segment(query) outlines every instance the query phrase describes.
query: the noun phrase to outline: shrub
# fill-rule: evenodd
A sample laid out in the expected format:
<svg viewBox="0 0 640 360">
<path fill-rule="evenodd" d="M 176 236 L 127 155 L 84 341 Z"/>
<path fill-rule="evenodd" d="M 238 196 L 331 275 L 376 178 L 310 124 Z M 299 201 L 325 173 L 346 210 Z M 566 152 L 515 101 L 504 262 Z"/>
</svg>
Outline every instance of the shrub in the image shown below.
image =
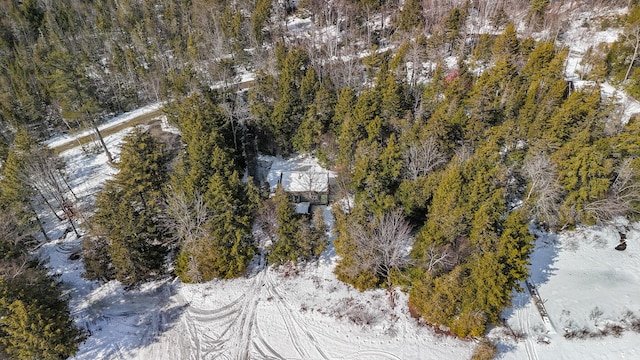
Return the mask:
<svg viewBox="0 0 640 360">
<path fill-rule="evenodd" d="M 498 350 L 497 345 L 492 341 L 488 339 L 483 339 L 478 345 L 475 349 L 471 359 L 474 360 L 491 360 L 495 358 L 497 354 Z"/>
</svg>

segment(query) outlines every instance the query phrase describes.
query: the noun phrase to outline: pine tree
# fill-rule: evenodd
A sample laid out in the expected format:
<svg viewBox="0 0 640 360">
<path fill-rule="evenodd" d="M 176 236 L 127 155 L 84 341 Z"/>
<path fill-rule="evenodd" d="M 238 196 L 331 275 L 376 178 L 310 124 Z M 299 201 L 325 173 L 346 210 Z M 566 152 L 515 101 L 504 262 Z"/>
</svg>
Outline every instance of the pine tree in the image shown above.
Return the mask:
<svg viewBox="0 0 640 360">
<path fill-rule="evenodd" d="M 497 37 L 494 43 L 493 50 L 493 55 L 495 59 L 503 58 L 504 56 L 509 55 L 514 56 L 518 54 L 519 50 L 519 41 L 517 37 L 517 34 L 514 23 L 510 23 L 505 29 L 504 32 Z"/>
<path fill-rule="evenodd" d="M 335 212 L 336 221 L 335 226 L 338 235 L 334 241 L 336 252 L 341 257 L 334 271 L 339 280 L 352 285 L 356 288 L 362 291 L 378 286 L 380 280 L 376 274 L 368 269 L 362 267 L 361 258 L 354 256 L 358 249 L 358 245 L 355 240 L 351 235 L 349 229 L 350 224 L 363 224 L 366 220 L 366 214 L 363 213 L 362 207 L 357 207 L 352 213 L 348 215 L 344 213 L 339 209 Z"/>
<path fill-rule="evenodd" d="M 5 354 L 12 359 L 60 359 L 72 356 L 78 351 L 78 344 L 85 339 L 85 333 L 74 325 L 69 313 L 67 301 L 63 299 L 61 287 L 51 277 L 47 276 L 45 269 L 32 264 L 23 267 L 19 272 L 6 277 L 0 273 L 0 356 Z M 11 268 L 5 261 L 5 271 Z"/>
<path fill-rule="evenodd" d="M 611 178 L 614 168 L 614 162 L 610 155 L 610 148 L 606 139 L 602 140 L 591 146 L 586 146 L 590 132 L 588 128 L 577 135 L 573 141 L 567 144 L 554 155 L 559 166 L 560 183 L 567 193 L 564 202 L 560 208 L 562 223 L 574 225 L 579 222 L 593 223 L 595 219 L 592 214 L 585 211 L 585 205 L 604 197 L 611 185 Z"/>
<path fill-rule="evenodd" d="M 5 162 L 2 164 L 0 182 L 0 209 L 11 212 L 15 217 L 17 221 L 16 226 L 25 232 L 30 232 L 30 229 L 34 229 L 39 228 L 46 239 L 49 239 L 38 216 L 33 207 L 31 200 L 34 190 L 27 180 L 26 165 L 29 154 L 35 146 L 33 139 L 23 129 L 19 129 Z"/>
<path fill-rule="evenodd" d="M 451 325 L 451 320 L 456 318 L 459 313 L 462 299 L 464 296 L 464 280 L 467 275 L 462 266 L 457 266 L 452 271 L 445 275 L 435 278 L 425 274 L 420 279 L 414 280 L 413 285 L 409 293 L 409 304 L 413 308 L 429 323 L 437 325 Z"/>
<path fill-rule="evenodd" d="M 500 260 L 495 253 L 490 252 L 477 256 L 467 264 L 469 271 L 469 283 L 465 292 L 475 295 L 464 297 L 461 314 L 459 314 L 461 321 L 457 321 L 455 316 L 450 320 L 454 325 L 454 331 L 459 336 L 474 336 L 478 337 L 483 335 L 485 331 L 487 323 L 497 323 L 502 310 L 509 302 L 510 298 L 511 288 L 507 287 L 508 279 L 504 270 L 505 265 L 498 260 Z"/>
<path fill-rule="evenodd" d="M 512 288 L 519 288 L 518 282 L 523 281 L 527 278 L 528 274 L 529 256 L 533 248 L 533 243 L 534 237 L 530 232 L 528 226 L 529 225 L 523 209 L 519 209 L 510 213 L 505 220 L 503 224 L 503 229 L 497 249 L 498 261 L 504 265 L 503 273 L 507 276 L 507 280 L 503 290 L 508 292 Z"/>
<path fill-rule="evenodd" d="M 301 224 L 295 212 L 292 204 L 288 196 L 281 187 L 278 187 L 274 198 L 276 209 L 277 231 L 276 229 L 277 238 L 276 243 L 271 247 L 267 258 L 269 262 L 275 265 L 281 265 L 288 261 L 292 261 L 294 264 L 298 262 L 300 255 L 300 250 L 299 245 L 296 240 L 296 236 Z"/>
<path fill-rule="evenodd" d="M 133 286 L 162 274 L 166 250 L 163 245 L 163 235 L 159 224 L 160 220 L 162 188 L 167 178 L 166 157 L 160 144 L 149 134 L 137 130 L 126 138 L 121 153 L 121 159 L 118 165 L 120 171 L 113 180 L 108 181 L 103 191 L 98 194 L 96 201 L 97 211 L 92 220 L 94 227 L 94 236 L 105 237 L 110 241 L 107 248 L 116 279 L 128 286 Z M 100 278 L 106 277 L 110 274 L 94 274 Z M 102 270 L 109 269 L 103 265 L 97 268 Z"/>
<path fill-rule="evenodd" d="M 439 184 L 434 193 L 427 220 L 424 227 L 416 238 L 412 251 L 412 257 L 419 259 L 424 258 L 428 249 L 432 246 L 441 246 L 452 242 L 461 236 L 466 234 L 468 226 L 466 218 L 467 215 L 463 207 L 466 200 L 463 197 L 463 178 L 460 170 L 454 163 L 447 168 L 443 174 Z"/>
<path fill-rule="evenodd" d="M 324 221 L 323 211 L 322 208 L 317 208 L 313 214 L 311 223 L 306 222 L 305 220 L 301 221 L 300 226 L 296 234 L 296 242 L 298 242 L 300 258 L 306 261 L 317 259 L 327 246 L 327 239 L 326 235 L 327 227 Z"/>
<path fill-rule="evenodd" d="M 494 250 L 497 244 L 502 228 L 502 222 L 506 212 L 504 189 L 499 189 L 494 191 L 486 201 L 481 204 L 475 213 L 471 224 L 470 235 L 471 242 L 483 253 L 490 252 Z"/>
<path fill-rule="evenodd" d="M 178 180 L 176 186 L 184 189 L 187 194 L 206 193 L 210 176 L 217 170 L 211 166 L 211 156 L 219 150 L 226 153 L 232 164 L 239 169 L 243 163 L 240 149 L 235 148 L 233 131 L 230 119 L 224 115 L 222 111 L 216 103 L 216 93 L 206 93 L 201 95 L 195 94 L 187 98 L 182 102 L 177 102 L 167 109 L 169 120 L 177 124 L 182 134 L 182 141 L 186 144 L 185 153 L 181 162 L 176 168 L 175 180 Z"/>
<path fill-rule="evenodd" d="M 257 43 L 260 44 L 264 41 L 263 29 L 267 23 L 270 16 L 271 0 L 257 0 L 255 10 L 253 11 L 251 16 L 252 34 Z"/>
<path fill-rule="evenodd" d="M 405 31 L 409 32 L 421 29 L 424 25 L 423 7 L 421 0 L 407 0 L 404 4 L 401 10 L 397 23 L 399 30 Z"/>
<path fill-rule="evenodd" d="M 220 152 L 220 156 L 212 162 L 212 166 L 219 170 L 211 176 L 207 192 L 204 197 L 207 206 L 210 210 L 210 221 L 206 224 L 210 235 L 200 244 L 207 244 L 208 248 L 203 249 L 195 255 L 198 266 L 202 273 L 202 280 L 206 281 L 216 278 L 231 278 L 236 277 L 244 273 L 247 265 L 254 255 L 255 247 L 251 234 L 252 206 L 247 194 L 247 189 L 236 170 L 224 169 L 224 158 Z M 204 256 L 200 259 L 201 254 L 209 254 Z"/>
</svg>

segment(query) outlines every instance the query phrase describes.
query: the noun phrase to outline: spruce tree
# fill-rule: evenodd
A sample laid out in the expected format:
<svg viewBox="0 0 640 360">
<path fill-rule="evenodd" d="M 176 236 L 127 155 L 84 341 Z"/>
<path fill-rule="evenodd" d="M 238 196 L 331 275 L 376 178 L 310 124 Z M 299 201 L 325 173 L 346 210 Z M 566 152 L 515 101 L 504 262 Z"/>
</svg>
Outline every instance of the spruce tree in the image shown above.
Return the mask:
<svg viewBox="0 0 640 360">
<path fill-rule="evenodd" d="M 407 0 L 404 4 L 401 10 L 399 17 L 397 21 L 397 25 L 400 30 L 409 32 L 417 29 L 421 29 L 424 25 L 424 20 L 422 2 L 419 0 Z"/>
<path fill-rule="evenodd" d="M 117 166 L 120 171 L 113 179 L 108 181 L 103 191 L 97 196 L 96 203 L 97 212 L 92 219 L 94 227 L 94 236 L 107 238 L 110 242 L 107 248 L 116 279 L 128 286 L 133 286 L 162 274 L 165 254 L 164 239 L 160 226 L 162 188 L 167 179 L 166 156 L 162 147 L 149 133 L 137 130 L 126 138 L 121 153 L 121 159 Z M 110 274 L 94 274 L 102 279 Z M 103 270 L 109 268 L 102 265 L 97 268 Z M 89 267 L 95 270 L 95 265 Z"/>
<path fill-rule="evenodd" d="M 277 230 L 276 228 L 277 239 L 270 249 L 267 258 L 270 263 L 277 265 L 281 265 L 288 261 L 292 261 L 294 264 L 298 262 L 300 255 L 300 250 L 296 236 L 301 224 L 295 212 L 292 204 L 286 192 L 279 186 L 276 191 L 274 198 L 276 209 Z"/>
<path fill-rule="evenodd" d="M 13 266 L 5 263 L 6 268 L 0 273 L 0 356 L 5 355 L 12 359 L 60 359 L 72 356 L 77 352 L 79 343 L 85 339 L 85 333 L 74 325 L 68 309 L 68 301 L 64 298 L 59 284 L 52 278 L 46 274 L 46 269 L 34 264 L 23 265 L 26 259 L 19 259 L 17 264 L 12 265 L 18 268 L 21 263 L 23 268 L 17 273 L 6 276 L 1 273 L 8 270 Z"/>
</svg>

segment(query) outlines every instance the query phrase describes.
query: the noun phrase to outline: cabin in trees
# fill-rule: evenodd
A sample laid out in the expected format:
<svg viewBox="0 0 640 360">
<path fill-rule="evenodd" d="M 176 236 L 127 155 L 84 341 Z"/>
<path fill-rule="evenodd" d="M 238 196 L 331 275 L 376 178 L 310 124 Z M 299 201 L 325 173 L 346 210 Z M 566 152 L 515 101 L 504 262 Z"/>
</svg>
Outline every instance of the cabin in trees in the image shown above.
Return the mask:
<svg viewBox="0 0 640 360">
<path fill-rule="evenodd" d="M 307 171 L 294 170 L 292 171 L 280 171 L 278 183 L 289 196 L 296 205 L 297 212 L 302 213 L 308 213 L 310 205 L 327 205 L 329 201 L 330 186 L 329 181 L 329 172 Z"/>
<path fill-rule="evenodd" d="M 264 163 L 266 172 L 266 180 L 269 185 L 272 195 L 280 185 L 287 194 L 295 205 L 297 213 L 309 213 L 309 208 L 314 205 L 327 205 L 331 199 L 331 182 L 336 179 L 334 173 L 319 166 L 315 158 L 307 156 L 300 156 L 290 159 L 284 159 L 265 157 L 260 160 Z"/>
</svg>

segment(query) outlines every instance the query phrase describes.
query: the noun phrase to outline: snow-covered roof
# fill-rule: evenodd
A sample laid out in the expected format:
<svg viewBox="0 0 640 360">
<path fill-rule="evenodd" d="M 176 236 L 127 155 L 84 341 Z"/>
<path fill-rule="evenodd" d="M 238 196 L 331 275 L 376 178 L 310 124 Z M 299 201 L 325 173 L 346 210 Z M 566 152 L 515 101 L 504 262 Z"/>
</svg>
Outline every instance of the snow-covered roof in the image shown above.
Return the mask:
<svg viewBox="0 0 640 360">
<path fill-rule="evenodd" d="M 303 192 L 316 192 L 320 193 L 329 191 L 329 186 L 331 179 L 336 177 L 334 173 L 321 167 L 318 163 L 316 158 L 305 156 L 299 156 L 285 160 L 280 158 L 262 156 L 261 160 L 268 165 L 266 179 L 268 181 L 271 191 L 274 191 L 280 182 L 285 191 L 290 193 Z"/>
<path fill-rule="evenodd" d="M 281 185 L 285 191 L 294 193 L 299 192 L 327 192 L 329 188 L 329 181 L 328 172 L 295 171 L 285 171 L 280 173 Z"/>
</svg>

